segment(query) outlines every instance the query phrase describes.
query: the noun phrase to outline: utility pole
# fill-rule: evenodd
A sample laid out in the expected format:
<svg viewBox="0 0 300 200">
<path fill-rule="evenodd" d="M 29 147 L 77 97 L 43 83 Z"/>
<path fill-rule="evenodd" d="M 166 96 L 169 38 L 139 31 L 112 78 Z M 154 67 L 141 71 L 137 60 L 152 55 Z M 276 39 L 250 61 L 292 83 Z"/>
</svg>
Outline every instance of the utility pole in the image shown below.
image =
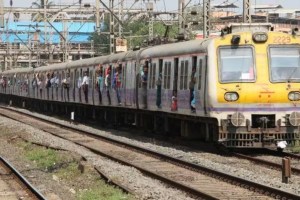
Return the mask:
<svg viewBox="0 0 300 200">
<path fill-rule="evenodd" d="M 203 8 L 203 38 L 208 38 L 210 34 L 210 0 L 202 0 L 204 1 Z"/>
<path fill-rule="evenodd" d="M 185 4 L 185 0 L 178 0 L 178 16 L 179 30 L 179 34 L 183 34 L 184 32 L 185 27 L 183 26 L 185 26 L 184 11 Z"/>
<path fill-rule="evenodd" d="M 250 0 L 243 0 L 243 22 L 246 23 L 251 23 L 251 19 L 250 8 Z"/>
<path fill-rule="evenodd" d="M 44 44 L 46 44 L 48 40 L 47 37 L 47 8 L 48 0 L 43 0 L 44 4 L 44 41 L 45 39 Z"/>
<path fill-rule="evenodd" d="M 118 0 L 119 2 L 118 1 L 119 7 L 119 11 L 118 9 L 119 13 L 117 14 L 120 16 L 118 16 L 122 23 L 124 19 L 123 9 L 124 11 L 124 0 Z M 118 27 L 119 29 L 119 38 L 122 38 L 123 34 L 123 26 L 119 23 Z"/>
<path fill-rule="evenodd" d="M 99 15 L 100 9 L 100 4 L 99 0 L 96 0 L 96 30 L 99 36 L 100 32 L 100 13 Z"/>
<path fill-rule="evenodd" d="M 3 6 L 4 8 L 3 0 L 0 0 L 0 28 L 4 28 L 4 9 Z"/>
<path fill-rule="evenodd" d="M 148 2 L 146 5 L 146 9 L 148 13 L 149 19 L 149 41 L 152 41 L 153 39 L 153 34 L 154 22 L 153 7 L 153 2 Z"/>
<path fill-rule="evenodd" d="M 115 37 L 114 33 L 115 35 L 114 30 L 114 14 L 113 12 L 114 8 L 113 4 L 114 6 L 114 0 L 109 0 L 109 9 L 111 10 L 110 17 L 110 54 L 116 53 L 115 52 L 115 38 L 114 35 Z"/>
</svg>

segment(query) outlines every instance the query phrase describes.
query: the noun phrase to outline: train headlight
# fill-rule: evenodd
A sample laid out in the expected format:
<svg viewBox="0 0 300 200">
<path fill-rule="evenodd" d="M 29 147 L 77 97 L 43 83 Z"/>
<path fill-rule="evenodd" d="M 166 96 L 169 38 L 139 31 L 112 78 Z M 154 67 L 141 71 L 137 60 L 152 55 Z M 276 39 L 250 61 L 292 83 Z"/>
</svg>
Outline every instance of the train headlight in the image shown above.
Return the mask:
<svg viewBox="0 0 300 200">
<path fill-rule="evenodd" d="M 254 42 L 266 42 L 268 39 L 268 35 L 266 33 L 262 32 L 257 32 L 259 33 L 254 33 L 252 37 Z"/>
<path fill-rule="evenodd" d="M 239 126 L 243 124 L 241 123 L 244 123 L 245 119 L 245 117 L 242 113 L 238 112 L 235 112 L 237 113 L 232 114 L 230 119 L 232 124 L 235 126 Z"/>
<path fill-rule="evenodd" d="M 289 121 L 292 126 L 299 126 L 300 124 L 300 113 L 298 112 L 292 112 L 289 116 Z"/>
<path fill-rule="evenodd" d="M 229 92 L 225 93 L 224 97 L 226 101 L 237 101 L 239 97 L 238 93 L 234 92 Z"/>
<path fill-rule="evenodd" d="M 290 92 L 288 95 L 288 99 L 292 101 L 296 101 L 300 100 L 300 92 Z"/>
</svg>

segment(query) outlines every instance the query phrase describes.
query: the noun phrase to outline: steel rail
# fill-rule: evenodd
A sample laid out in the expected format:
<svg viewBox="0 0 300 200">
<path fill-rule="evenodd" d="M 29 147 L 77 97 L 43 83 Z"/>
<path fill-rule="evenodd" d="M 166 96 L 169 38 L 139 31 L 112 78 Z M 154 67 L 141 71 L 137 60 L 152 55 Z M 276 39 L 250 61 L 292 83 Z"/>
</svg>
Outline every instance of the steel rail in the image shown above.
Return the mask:
<svg viewBox="0 0 300 200">
<path fill-rule="evenodd" d="M 5 159 L 1 156 L 0 157 L 0 161 L 11 171 L 12 171 L 13 174 L 17 176 L 17 177 L 26 187 L 37 199 L 44 200 L 46 199 L 35 187 L 31 185 L 23 175 L 16 169 Z"/>
<path fill-rule="evenodd" d="M 246 188 L 250 188 L 255 191 L 259 191 L 260 193 L 269 195 L 272 197 L 276 196 L 276 198 L 281 197 L 279 198 L 296 199 L 300 199 L 300 196 L 296 194 L 287 192 L 279 189 L 264 185 L 254 182 L 235 176 L 231 175 L 202 166 L 192 163 L 186 161 L 181 159 L 176 158 L 151 150 L 121 141 L 116 140 L 105 136 L 96 134 L 89 131 L 83 130 L 79 128 L 75 128 L 69 125 L 57 122 L 56 122 L 26 113 L 13 109 L 1 106 L 0 108 L 7 109 L 20 114 L 29 116 L 36 119 L 70 130 L 90 136 L 94 138 L 100 139 L 114 143 L 120 145 L 125 146 L 140 153 L 146 154 L 153 157 L 157 158 L 188 169 L 216 178 L 222 179 L 224 181 Z M 3 113 L 0 114 L 3 115 Z"/>
</svg>

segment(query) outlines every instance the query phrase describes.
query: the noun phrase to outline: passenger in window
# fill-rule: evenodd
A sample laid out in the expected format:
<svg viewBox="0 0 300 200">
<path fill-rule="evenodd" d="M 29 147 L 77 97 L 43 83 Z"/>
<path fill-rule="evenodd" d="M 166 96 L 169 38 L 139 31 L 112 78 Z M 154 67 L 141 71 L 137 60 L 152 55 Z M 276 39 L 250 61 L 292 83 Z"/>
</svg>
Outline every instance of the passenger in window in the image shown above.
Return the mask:
<svg viewBox="0 0 300 200">
<path fill-rule="evenodd" d="M 144 105 L 143 109 L 146 109 L 147 107 L 147 88 L 148 72 L 148 66 L 144 66 L 143 68 L 143 72 L 141 77 L 142 81 L 141 79 L 142 82 L 143 100 Z"/>
<path fill-rule="evenodd" d="M 81 76 L 82 74 L 82 70 L 81 68 L 80 73 L 77 81 L 77 85 L 79 97 L 79 102 L 82 102 L 81 97 L 81 92 L 82 80 Z"/>
<path fill-rule="evenodd" d="M 194 113 L 196 112 L 195 103 L 195 93 L 194 89 L 196 82 L 196 76 L 195 78 L 196 72 L 196 67 L 194 67 L 192 68 L 191 79 L 189 84 L 190 96 L 190 104 L 191 112 Z"/>
<path fill-rule="evenodd" d="M 162 73 L 159 73 L 158 78 L 156 82 L 157 90 L 157 95 L 156 102 L 157 108 L 161 108 L 161 96 L 162 80 Z"/>
<path fill-rule="evenodd" d="M 85 98 L 85 102 L 88 103 L 88 92 L 89 80 L 88 71 L 86 71 L 85 70 L 84 75 L 82 82 L 82 86 Z"/>
<path fill-rule="evenodd" d="M 102 104 L 102 99 L 103 83 L 104 81 L 102 68 L 100 68 L 97 73 L 98 73 L 96 85 L 99 95 L 99 104 Z"/>
<path fill-rule="evenodd" d="M 110 92 L 111 82 L 111 71 L 110 67 L 108 68 L 107 69 L 105 79 L 105 86 L 106 90 L 109 103 L 110 106 L 111 104 Z"/>
</svg>

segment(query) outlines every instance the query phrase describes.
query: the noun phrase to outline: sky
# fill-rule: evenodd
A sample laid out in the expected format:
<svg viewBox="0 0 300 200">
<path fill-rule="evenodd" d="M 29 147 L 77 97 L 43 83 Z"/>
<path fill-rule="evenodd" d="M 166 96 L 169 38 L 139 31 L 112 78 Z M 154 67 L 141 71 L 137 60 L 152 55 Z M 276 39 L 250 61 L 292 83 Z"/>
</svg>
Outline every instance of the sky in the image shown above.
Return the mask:
<svg viewBox="0 0 300 200">
<path fill-rule="evenodd" d="M 299 9 L 300 11 L 300 1 L 298 0 L 250 0 L 251 4 L 251 5 L 270 4 L 279 4 L 283 6 L 284 8 L 289 9 Z M 172 11 L 178 9 L 178 0 L 156 0 L 156 10 L 163 11 Z M 13 2 L 13 6 L 16 7 L 30 7 L 32 3 L 36 1 L 40 3 L 40 0 L 12 0 Z M 216 4 L 216 5 L 220 4 L 224 2 L 233 3 L 237 5 L 241 8 L 242 8 L 243 0 L 211 0 L 211 4 Z M 48 0 L 58 4 L 67 3 L 71 4 L 75 2 L 78 2 L 80 0 Z M 189 5 L 197 4 L 201 3 L 202 5 L 203 0 L 191 0 L 191 3 Z M 10 6 L 10 0 L 3 0 L 4 4 L 5 8 L 6 7 Z M 93 3 L 97 0 L 82 0 L 82 3 Z M 102 1 L 108 4 L 108 0 L 104 0 Z M 241 9 L 237 9 L 236 12 L 241 12 Z M 149 0 L 140 0 L 140 2 L 146 1 L 147 2 Z M 118 0 L 114 0 L 115 4 L 117 4 Z M 190 0 L 185 0 L 186 3 L 190 1 Z M 134 0 L 129 0 L 130 2 L 134 2 Z M 153 1 L 155 0 L 150 0 Z"/>
</svg>

